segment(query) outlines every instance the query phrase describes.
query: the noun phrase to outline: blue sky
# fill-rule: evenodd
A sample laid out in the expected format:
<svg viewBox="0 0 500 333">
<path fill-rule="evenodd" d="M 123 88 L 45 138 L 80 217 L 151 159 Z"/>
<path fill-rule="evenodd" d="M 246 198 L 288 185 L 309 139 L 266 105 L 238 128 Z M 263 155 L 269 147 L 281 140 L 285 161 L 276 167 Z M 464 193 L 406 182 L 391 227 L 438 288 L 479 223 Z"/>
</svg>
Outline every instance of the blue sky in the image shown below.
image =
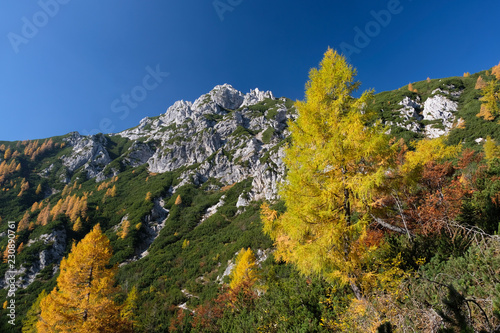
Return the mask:
<svg viewBox="0 0 500 333">
<path fill-rule="evenodd" d="M 156 116 L 164 112 L 174 101 L 182 99 L 192 101 L 218 84 L 228 83 L 244 93 L 257 87 L 262 90 L 272 90 L 275 95 L 302 100 L 309 69 L 317 66 L 328 46 L 350 54 L 349 60 L 358 70 L 358 79 L 363 83 L 362 89 L 374 88 L 378 92 L 394 89 L 414 81 L 458 75 L 490 68 L 500 62 L 500 37 L 498 25 L 499 1 L 442 0 L 428 1 L 407 0 L 353 1 L 317 0 L 313 1 L 271 0 L 86 0 L 46 0 L 34 1 L 2 0 L 0 4 L 0 140 L 36 139 L 78 131 L 83 134 L 97 132 L 117 132 L 136 125 L 144 116 Z"/>
</svg>

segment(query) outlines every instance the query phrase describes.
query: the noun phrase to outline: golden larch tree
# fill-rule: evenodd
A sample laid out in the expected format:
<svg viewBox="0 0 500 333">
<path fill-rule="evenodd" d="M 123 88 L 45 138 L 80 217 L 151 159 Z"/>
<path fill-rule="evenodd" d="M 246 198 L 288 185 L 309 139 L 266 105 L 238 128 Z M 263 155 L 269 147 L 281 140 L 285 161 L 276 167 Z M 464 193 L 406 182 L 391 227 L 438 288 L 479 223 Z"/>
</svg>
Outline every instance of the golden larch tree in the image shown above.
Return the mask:
<svg viewBox="0 0 500 333">
<path fill-rule="evenodd" d="M 493 80 L 488 82 L 482 90 L 482 95 L 484 96 L 479 99 L 482 101 L 480 112 L 475 116 L 481 117 L 489 121 L 494 120 L 497 115 L 498 115 L 500 110 L 499 106 L 500 98 L 500 94 L 498 85 L 496 81 Z"/>
<path fill-rule="evenodd" d="M 133 329 L 137 322 L 136 315 L 138 308 L 138 300 L 139 294 L 136 287 L 137 286 L 133 286 L 129 293 L 128 292 L 127 298 L 121 311 L 121 317 L 129 324 L 131 329 Z"/>
<path fill-rule="evenodd" d="M 248 286 L 253 285 L 258 279 L 258 268 L 255 257 L 253 252 L 249 247 L 246 251 L 243 247 L 239 253 L 236 259 L 234 268 L 231 272 L 230 277 L 230 288 L 234 290 L 241 286 L 244 282 Z"/>
<path fill-rule="evenodd" d="M 40 225 L 44 226 L 48 224 L 50 217 L 50 203 L 48 203 L 40 212 L 37 218 L 37 224 Z"/>
<path fill-rule="evenodd" d="M 484 151 L 485 155 L 485 160 L 490 161 L 495 158 L 500 158 L 500 147 L 496 145 L 495 140 L 494 140 L 489 136 L 488 135 L 483 146 Z"/>
<path fill-rule="evenodd" d="M 180 195 L 178 195 L 176 199 L 174 204 L 178 206 L 178 205 L 182 204 L 182 199 Z"/>
<path fill-rule="evenodd" d="M 76 232 L 80 231 L 82 227 L 82 224 L 81 217 L 78 217 L 73 225 L 72 230 Z"/>
<path fill-rule="evenodd" d="M 495 75 L 496 79 L 499 80 L 500 80 L 500 62 L 499 64 L 493 67 L 492 70 L 492 75 Z"/>
<path fill-rule="evenodd" d="M 479 90 L 484 88 L 486 86 L 486 82 L 484 80 L 480 75 L 477 80 L 475 85 L 475 89 Z"/>
<path fill-rule="evenodd" d="M 26 211 L 19 223 L 18 225 L 17 232 L 19 232 L 28 229 L 30 221 L 29 223 L 29 221 L 30 215 L 28 211 Z"/>
<path fill-rule="evenodd" d="M 12 151 L 10 147 L 6 149 L 4 155 L 4 160 L 8 160 L 12 155 Z"/>
<path fill-rule="evenodd" d="M 376 190 L 386 179 L 386 170 L 393 164 L 396 148 L 385 133 L 385 128 L 378 122 L 370 123 L 374 118 L 374 113 L 367 109 L 372 98 L 372 92 L 365 92 L 357 99 L 351 95 L 360 85 L 354 80 L 356 72 L 336 50 L 328 49 L 318 69 L 311 69 L 306 87 L 305 100 L 297 102 L 298 118 L 289 123 L 292 143 L 285 151 L 284 162 L 288 170 L 287 180 L 279 190 L 288 210 L 276 218 L 270 208 L 262 211 L 264 230 L 275 241 L 277 258 L 294 264 L 304 274 L 320 274 L 330 281 L 338 281 L 350 285 L 357 299 L 362 297 L 362 285 L 378 276 L 374 271 L 366 271 L 366 265 L 375 248 L 365 242 L 368 225 L 371 221 L 368 209 Z"/>
<path fill-rule="evenodd" d="M 40 183 L 37 187 L 35 194 L 38 195 L 41 193 L 42 189 L 42 187 Z"/>
<path fill-rule="evenodd" d="M 121 307 L 114 302 L 113 298 L 117 291 L 114 286 L 117 267 L 108 268 L 112 252 L 109 240 L 102 232 L 100 226 L 96 225 L 91 232 L 84 237 L 77 245 L 73 244 L 70 254 L 60 262 L 60 274 L 57 279 L 57 285 L 48 296 L 41 301 L 41 313 L 37 328 L 39 333 L 52 332 L 73 332 L 86 333 L 128 332 L 130 326 L 128 322 L 120 316 Z"/>
</svg>

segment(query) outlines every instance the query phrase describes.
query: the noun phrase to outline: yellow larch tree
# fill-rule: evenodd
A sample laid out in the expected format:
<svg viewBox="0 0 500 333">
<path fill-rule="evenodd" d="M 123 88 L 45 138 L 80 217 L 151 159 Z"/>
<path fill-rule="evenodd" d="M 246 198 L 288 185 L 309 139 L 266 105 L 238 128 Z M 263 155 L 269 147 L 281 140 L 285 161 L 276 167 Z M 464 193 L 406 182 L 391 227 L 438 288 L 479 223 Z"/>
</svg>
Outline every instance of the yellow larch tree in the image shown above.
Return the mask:
<svg viewBox="0 0 500 333">
<path fill-rule="evenodd" d="M 116 267 L 108 268 L 112 252 L 109 240 L 102 232 L 100 226 L 96 225 L 90 233 L 85 236 L 83 240 L 76 245 L 74 244 L 69 255 L 60 262 L 60 274 L 57 279 L 57 285 L 48 296 L 41 301 L 41 312 L 40 319 L 37 324 L 38 333 L 53 332 L 73 332 L 86 333 L 129 332 L 130 323 L 120 316 L 121 306 L 117 305 L 113 299 L 117 291 L 114 285 L 115 281 Z"/>
<path fill-rule="evenodd" d="M 127 236 L 129 232 L 130 228 L 130 224 L 129 220 L 124 220 L 126 221 L 123 221 L 121 228 L 117 233 L 117 237 L 118 235 L 121 239 L 125 239 Z"/>
<path fill-rule="evenodd" d="M 37 187 L 35 194 L 38 195 L 41 193 L 42 189 L 42 187 L 40 183 Z"/>
<path fill-rule="evenodd" d="M 180 195 L 178 195 L 176 199 L 174 204 L 178 206 L 178 205 L 182 204 L 182 199 Z"/>
<path fill-rule="evenodd" d="M 498 115 L 500 111 L 499 107 L 500 97 L 500 93 L 498 85 L 496 81 L 490 80 L 482 90 L 483 97 L 479 98 L 482 102 L 480 112 L 475 116 L 481 117 L 488 121 L 494 120 L 497 115 Z"/>
<path fill-rule="evenodd" d="M 496 145 L 495 141 L 489 136 L 488 135 L 483 146 L 484 151 L 485 155 L 485 160 L 490 161 L 495 158 L 500 158 L 500 147 Z"/>
<path fill-rule="evenodd" d="M 362 297 L 362 286 L 378 277 L 377 271 L 367 271 L 366 265 L 375 249 L 366 242 L 368 224 L 372 221 L 368 210 L 374 194 L 386 179 L 385 173 L 393 163 L 397 147 L 385 133 L 384 127 L 378 122 L 369 124 L 374 118 L 374 113 L 367 109 L 372 97 L 372 92 L 365 92 L 357 99 L 351 95 L 359 86 L 359 82 L 355 82 L 356 71 L 335 51 L 328 49 L 318 69 L 311 69 L 306 87 L 305 100 L 297 102 L 298 118 L 289 123 L 292 143 L 285 151 L 284 162 L 288 170 L 287 180 L 279 190 L 288 210 L 279 217 L 269 209 L 262 211 L 264 230 L 275 242 L 277 258 L 293 264 L 304 274 L 320 274 L 329 281 L 337 281 L 349 285 L 358 299 Z"/>
<path fill-rule="evenodd" d="M 486 86 L 486 82 L 484 80 L 480 75 L 477 80 L 475 85 L 475 89 L 479 90 L 484 88 Z"/>
<path fill-rule="evenodd" d="M 30 221 L 29 223 L 29 221 L 30 215 L 28 211 L 26 211 L 19 223 L 18 225 L 17 232 L 19 232 L 28 229 Z"/>
<path fill-rule="evenodd" d="M 12 155 L 12 151 L 10 147 L 6 149 L 4 155 L 4 160 L 8 160 Z"/>
<path fill-rule="evenodd" d="M 259 279 L 258 268 L 255 257 L 253 252 L 250 248 L 246 249 L 242 248 L 239 253 L 236 259 L 234 268 L 231 272 L 230 277 L 230 287 L 233 291 L 245 283 L 247 286 L 251 286 Z"/>
<path fill-rule="evenodd" d="M 17 254 L 19 254 L 23 251 L 24 247 L 24 242 L 20 242 L 22 243 L 18 246 L 17 250 Z"/>
<path fill-rule="evenodd" d="M 50 217 L 50 203 L 48 203 L 40 212 L 37 218 L 37 224 L 40 225 L 44 226 L 48 224 Z"/>
<path fill-rule="evenodd" d="M 500 80 L 500 62 L 499 64 L 493 67 L 492 70 L 492 75 L 495 75 L 496 79 L 499 80 Z"/>
<path fill-rule="evenodd" d="M 29 182 L 24 178 L 23 178 L 21 183 L 21 187 L 20 191 L 18 195 L 18 197 L 21 197 L 25 192 L 26 191 L 29 189 Z"/>
<path fill-rule="evenodd" d="M 76 232 L 77 232 L 82 229 L 82 224 L 81 217 L 78 217 L 73 225 L 72 230 Z"/>
<path fill-rule="evenodd" d="M 34 202 L 32 206 L 31 207 L 31 212 L 34 213 L 38 208 L 38 202 Z"/>
<path fill-rule="evenodd" d="M 121 316 L 125 321 L 129 323 L 130 330 L 131 329 L 133 329 L 137 322 L 136 318 L 136 314 L 138 309 L 138 297 L 139 295 L 136 286 L 133 286 L 129 293 L 128 292 L 127 298 L 121 311 Z"/>
<path fill-rule="evenodd" d="M 52 218 L 53 216 L 52 220 L 55 220 L 59 214 L 63 213 L 62 209 L 63 201 L 64 200 L 60 199 L 59 200 L 56 205 L 52 208 L 51 212 Z"/>
</svg>

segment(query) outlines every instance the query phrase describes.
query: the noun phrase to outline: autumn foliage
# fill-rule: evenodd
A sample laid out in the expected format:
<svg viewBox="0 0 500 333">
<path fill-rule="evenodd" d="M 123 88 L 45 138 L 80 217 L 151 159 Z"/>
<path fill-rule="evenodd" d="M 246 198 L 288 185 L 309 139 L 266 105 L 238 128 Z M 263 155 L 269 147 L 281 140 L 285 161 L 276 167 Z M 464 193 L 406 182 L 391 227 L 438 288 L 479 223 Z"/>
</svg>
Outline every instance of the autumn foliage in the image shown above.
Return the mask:
<svg viewBox="0 0 500 333">
<path fill-rule="evenodd" d="M 41 315 L 37 327 L 39 333 L 52 332 L 128 332 L 130 325 L 120 314 L 121 307 L 115 303 L 113 296 L 118 290 L 114 287 L 116 268 L 108 268 L 109 262 L 112 255 L 109 240 L 102 233 L 98 224 L 81 242 L 73 246 L 70 254 L 61 261 L 60 274 L 57 280 L 57 285 L 48 296 L 41 301 Z"/>
</svg>

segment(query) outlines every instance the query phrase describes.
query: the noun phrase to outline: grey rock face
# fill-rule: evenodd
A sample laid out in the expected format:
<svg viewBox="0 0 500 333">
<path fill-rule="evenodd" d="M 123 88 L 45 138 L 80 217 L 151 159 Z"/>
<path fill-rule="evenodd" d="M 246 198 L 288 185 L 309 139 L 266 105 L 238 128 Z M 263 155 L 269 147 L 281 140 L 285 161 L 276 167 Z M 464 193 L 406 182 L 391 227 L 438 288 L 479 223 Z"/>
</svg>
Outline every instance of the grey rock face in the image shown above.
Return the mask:
<svg viewBox="0 0 500 333">
<path fill-rule="evenodd" d="M 402 101 L 397 103 L 403 107 L 398 110 L 400 116 L 400 120 L 393 124 L 414 132 L 419 132 L 422 130 L 421 125 L 417 122 L 422 120 L 424 118 L 420 113 L 422 106 L 419 99 L 415 100 L 410 99 L 409 97 L 405 97 Z M 391 122 L 387 125 L 393 125 Z"/>
<path fill-rule="evenodd" d="M 66 138 L 67 143 L 73 147 L 73 150 L 71 154 L 67 156 L 63 156 L 61 159 L 63 163 L 67 168 L 69 172 L 73 172 L 77 169 L 83 166 L 88 178 L 94 178 L 103 170 L 105 166 L 111 162 L 111 159 L 105 147 L 106 143 L 106 138 L 101 134 L 89 136 L 81 136 L 78 132 L 73 132 L 70 137 Z"/>
<path fill-rule="evenodd" d="M 265 91 L 267 92 L 260 91 L 257 87 L 255 90 L 251 90 L 249 94 L 248 92 L 244 97 L 243 104 L 242 102 L 241 107 L 257 104 L 267 98 L 271 99 L 275 99 L 271 91 Z"/>
<path fill-rule="evenodd" d="M 22 265 L 16 270 L 13 271 L 16 281 L 15 283 L 17 288 L 27 288 L 34 280 L 39 272 L 52 263 L 59 263 L 63 256 L 66 248 L 66 233 L 64 229 L 53 230 L 50 234 L 44 234 L 36 238 L 31 240 L 26 245 L 26 249 L 36 243 L 41 242 L 48 247 L 41 251 L 37 259 L 36 258 L 28 268 Z M 0 280 L 0 288 L 5 288 L 7 285 L 6 280 L 13 275 L 6 272 L 4 278 Z"/>
<path fill-rule="evenodd" d="M 424 104 L 423 114 L 424 120 L 439 120 L 444 128 L 438 128 L 430 126 L 426 126 L 426 136 L 430 138 L 435 138 L 447 134 L 451 129 L 455 120 L 454 112 L 456 112 L 458 108 L 458 103 L 451 100 L 445 96 L 441 95 L 449 93 L 438 89 L 432 93 L 440 92 L 441 94 L 437 94 L 427 99 Z"/>
<path fill-rule="evenodd" d="M 137 141 L 132 144 L 132 145 L 129 149 L 129 153 L 127 157 L 125 157 L 124 162 L 132 166 L 135 167 L 145 164 L 154 154 L 154 150 L 147 144 Z"/>
<path fill-rule="evenodd" d="M 137 248 L 136 251 L 137 254 L 136 259 L 140 259 L 148 254 L 147 250 L 149 247 L 158 236 L 161 231 L 165 225 L 166 220 L 170 211 L 164 208 L 164 204 L 163 198 L 154 198 L 154 205 L 151 213 L 144 218 L 144 227 L 145 233 L 141 243 Z"/>
</svg>

